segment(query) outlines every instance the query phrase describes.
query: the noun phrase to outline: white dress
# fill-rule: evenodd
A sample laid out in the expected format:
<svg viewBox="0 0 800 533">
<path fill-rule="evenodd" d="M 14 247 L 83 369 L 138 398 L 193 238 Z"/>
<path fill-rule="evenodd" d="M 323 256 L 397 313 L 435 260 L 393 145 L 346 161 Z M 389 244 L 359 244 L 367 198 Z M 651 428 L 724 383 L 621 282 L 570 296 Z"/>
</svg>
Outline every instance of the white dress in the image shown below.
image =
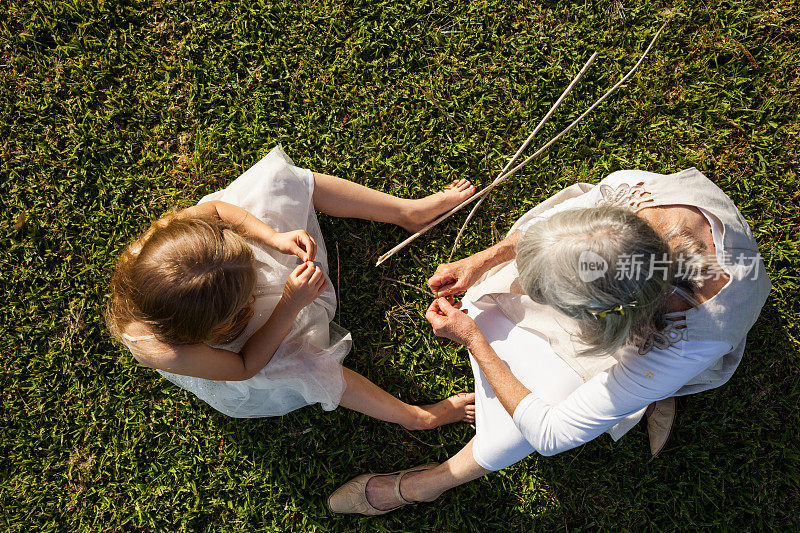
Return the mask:
<svg viewBox="0 0 800 533">
<path fill-rule="evenodd" d="M 341 363 L 350 350 L 352 341 L 349 333 L 333 321 L 337 304 L 335 292 L 330 282 L 324 293 L 300 312 L 290 331 L 268 364 L 252 378 L 241 381 L 215 381 L 157 370 L 166 379 L 195 395 L 227 416 L 243 418 L 279 416 L 307 405 L 319 403 L 324 410 L 333 410 L 338 406 L 345 387 Z M 328 276 L 327 253 L 312 201 L 314 179 L 311 171 L 296 167 L 280 146 L 276 146 L 263 158 L 223 190 L 205 196 L 199 203 L 215 200 L 227 202 L 243 208 L 280 233 L 304 228 L 318 244 L 315 261 Z M 249 241 L 255 257 L 257 284 L 253 317 L 241 335 L 229 344 L 214 347 L 239 352 L 251 335 L 265 323 L 280 300 L 285 282 L 291 272 L 301 261 L 295 256 L 283 254 L 254 241 Z M 139 338 L 126 337 L 126 343 L 133 353 L 146 348 Z"/>
</svg>

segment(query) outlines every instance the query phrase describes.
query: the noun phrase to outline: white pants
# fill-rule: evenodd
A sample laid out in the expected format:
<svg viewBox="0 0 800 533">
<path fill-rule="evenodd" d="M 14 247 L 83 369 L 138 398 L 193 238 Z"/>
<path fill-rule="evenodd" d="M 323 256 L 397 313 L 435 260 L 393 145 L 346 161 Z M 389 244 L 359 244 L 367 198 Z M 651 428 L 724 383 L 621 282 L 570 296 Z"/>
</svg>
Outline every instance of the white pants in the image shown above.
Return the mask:
<svg viewBox="0 0 800 533">
<path fill-rule="evenodd" d="M 547 341 L 529 331 L 516 327 L 496 305 L 480 302 L 480 309 L 474 303 L 464 300 L 464 307 L 476 322 L 485 337 L 497 354 L 508 366 L 512 372 L 529 390 L 534 391 L 544 401 L 555 404 L 563 400 L 583 383 L 579 375 L 554 352 Z M 476 406 L 476 436 L 473 446 L 473 457 L 480 466 L 492 471 L 500 470 L 521 460 L 536 450 L 520 433 L 509 414 L 501 404 L 471 354 L 470 358 L 475 380 Z"/>
</svg>

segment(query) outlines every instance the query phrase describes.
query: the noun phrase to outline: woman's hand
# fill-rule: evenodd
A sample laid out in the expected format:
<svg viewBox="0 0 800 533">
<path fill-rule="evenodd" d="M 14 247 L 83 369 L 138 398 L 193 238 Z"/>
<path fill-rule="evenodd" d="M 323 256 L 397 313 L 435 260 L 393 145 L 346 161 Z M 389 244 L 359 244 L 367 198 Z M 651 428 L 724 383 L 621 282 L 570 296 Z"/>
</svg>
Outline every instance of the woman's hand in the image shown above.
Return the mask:
<svg viewBox="0 0 800 533">
<path fill-rule="evenodd" d="M 328 282 L 321 268 L 309 261 L 298 266 L 290 275 L 284 287 L 282 299 L 296 311 L 298 312 L 312 302 L 326 289 Z"/>
<path fill-rule="evenodd" d="M 473 285 L 482 274 L 482 271 L 472 256 L 455 262 L 438 265 L 436 270 L 433 276 L 428 280 L 428 284 L 435 297 L 449 297 L 462 294 Z"/>
<path fill-rule="evenodd" d="M 313 238 L 304 230 L 298 230 L 282 233 L 277 233 L 273 235 L 270 244 L 277 250 L 285 254 L 291 255 L 295 255 L 303 261 L 313 261 L 316 254 L 317 245 Z"/>
<path fill-rule="evenodd" d="M 491 247 L 458 261 L 439 265 L 433 276 L 428 280 L 428 284 L 435 297 L 450 297 L 464 293 L 486 272 L 492 268 L 515 258 L 516 254 L 516 247 L 521 235 L 521 231 L 515 231 L 503 240 Z"/>
<path fill-rule="evenodd" d="M 468 348 L 477 340 L 482 338 L 482 333 L 473 319 L 467 315 L 466 311 L 462 311 L 460 302 L 453 304 L 445 298 L 437 298 L 430 306 L 425 316 L 432 326 L 436 335 L 450 339 L 463 345 Z"/>
</svg>

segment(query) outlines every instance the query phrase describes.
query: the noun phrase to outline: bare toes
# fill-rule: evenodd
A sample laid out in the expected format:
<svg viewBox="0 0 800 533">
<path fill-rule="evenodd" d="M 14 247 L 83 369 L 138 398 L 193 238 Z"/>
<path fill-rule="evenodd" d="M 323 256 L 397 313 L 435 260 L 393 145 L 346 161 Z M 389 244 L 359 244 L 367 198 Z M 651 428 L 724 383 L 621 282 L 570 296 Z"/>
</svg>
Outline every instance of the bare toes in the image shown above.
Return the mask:
<svg viewBox="0 0 800 533">
<path fill-rule="evenodd" d="M 459 189 L 459 198 L 464 199 L 468 198 L 474 194 L 475 193 L 475 189 L 473 185 L 469 184 L 468 184 L 462 188 Z"/>
<path fill-rule="evenodd" d="M 463 416 L 462 421 L 469 423 L 473 423 L 475 420 L 475 408 L 474 404 L 466 406 L 464 417 Z"/>
</svg>

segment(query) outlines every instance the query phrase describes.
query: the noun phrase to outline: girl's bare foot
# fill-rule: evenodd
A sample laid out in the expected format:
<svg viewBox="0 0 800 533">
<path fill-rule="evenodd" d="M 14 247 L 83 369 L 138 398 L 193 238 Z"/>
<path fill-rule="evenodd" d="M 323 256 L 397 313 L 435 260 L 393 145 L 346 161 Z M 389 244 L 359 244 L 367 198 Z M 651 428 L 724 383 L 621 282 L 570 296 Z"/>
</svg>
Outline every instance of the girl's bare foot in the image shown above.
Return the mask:
<svg viewBox="0 0 800 533">
<path fill-rule="evenodd" d="M 475 393 L 460 393 L 434 404 L 415 406 L 418 410 L 418 419 L 413 425 L 403 426 L 410 430 L 432 429 L 444 425 L 461 421 L 469 423 L 473 423 L 475 419 Z"/>
<path fill-rule="evenodd" d="M 463 202 L 475 193 L 475 188 L 468 179 L 460 179 L 452 182 L 448 188 L 421 199 L 407 201 L 409 206 L 405 214 L 407 222 L 400 225 L 411 233 L 415 233 L 437 217 Z"/>
</svg>

